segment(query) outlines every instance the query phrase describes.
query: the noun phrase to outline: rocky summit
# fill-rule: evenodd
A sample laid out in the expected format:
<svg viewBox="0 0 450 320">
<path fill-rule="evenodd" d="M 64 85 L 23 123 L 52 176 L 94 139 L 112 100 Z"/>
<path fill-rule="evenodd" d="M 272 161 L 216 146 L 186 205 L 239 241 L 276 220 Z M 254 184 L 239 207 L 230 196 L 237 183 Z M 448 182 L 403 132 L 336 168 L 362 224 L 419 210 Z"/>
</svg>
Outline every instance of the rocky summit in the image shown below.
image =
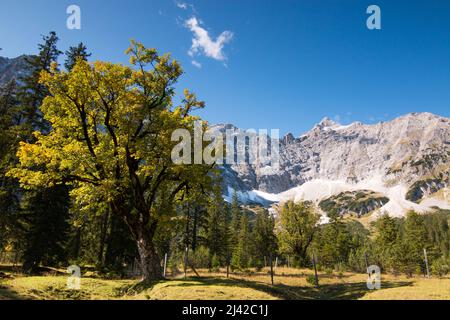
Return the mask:
<svg viewBox="0 0 450 320">
<path fill-rule="evenodd" d="M 447 196 L 450 172 L 449 158 L 450 154 L 450 119 L 427 113 L 411 113 L 387 122 L 382 122 L 375 124 L 365 124 L 358 122 L 347 125 L 341 125 L 327 118 L 323 120 L 299 138 L 289 134 L 280 140 L 279 152 L 280 156 L 280 171 L 268 170 L 265 166 L 244 164 L 224 166 L 224 173 L 227 198 L 236 190 L 242 202 L 265 204 L 287 200 L 304 200 L 320 202 L 346 192 L 371 191 L 387 200 L 374 207 L 374 201 L 367 201 L 371 207 L 365 208 L 358 206 L 358 214 L 374 208 L 379 212 L 386 212 L 396 215 L 402 215 L 410 209 L 425 211 L 432 207 L 450 208 Z M 348 203 L 342 208 L 353 208 Z M 231 127 L 222 125 L 218 128 Z"/>
</svg>

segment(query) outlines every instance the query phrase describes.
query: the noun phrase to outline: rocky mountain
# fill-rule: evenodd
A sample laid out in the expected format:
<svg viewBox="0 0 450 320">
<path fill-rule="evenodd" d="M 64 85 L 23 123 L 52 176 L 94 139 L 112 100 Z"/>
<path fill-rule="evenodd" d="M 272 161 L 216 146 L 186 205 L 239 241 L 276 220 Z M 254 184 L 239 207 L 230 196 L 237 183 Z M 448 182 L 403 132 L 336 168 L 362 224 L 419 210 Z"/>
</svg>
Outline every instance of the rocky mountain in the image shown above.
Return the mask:
<svg viewBox="0 0 450 320">
<path fill-rule="evenodd" d="M 357 122 L 343 126 L 329 119 L 324 119 L 305 134 L 296 138 L 291 133 L 282 138 L 279 147 L 280 171 L 267 170 L 267 166 L 243 164 L 223 167 L 228 198 L 233 190 L 237 190 L 243 202 L 258 202 L 264 204 L 290 199 L 315 201 L 319 202 L 346 192 L 369 191 L 389 200 L 385 202 L 365 200 L 370 205 L 366 208 L 359 207 L 358 213 L 377 210 L 399 215 L 410 209 L 425 211 L 432 205 L 450 209 L 447 197 L 450 173 L 450 119 L 427 113 L 411 113 L 391 121 L 368 125 Z M 353 204 L 344 204 L 340 206 L 351 208 Z M 437 195 L 441 198 L 429 200 Z M 428 201 L 426 205 L 422 205 L 422 201 Z M 225 126 L 217 126 L 223 130 Z"/>
<path fill-rule="evenodd" d="M 24 75 L 26 68 L 26 58 L 29 56 L 23 55 L 16 58 L 11 59 L 3 57 L 0 57 L 0 86 L 4 85 L 13 79 L 17 80 Z"/>
</svg>

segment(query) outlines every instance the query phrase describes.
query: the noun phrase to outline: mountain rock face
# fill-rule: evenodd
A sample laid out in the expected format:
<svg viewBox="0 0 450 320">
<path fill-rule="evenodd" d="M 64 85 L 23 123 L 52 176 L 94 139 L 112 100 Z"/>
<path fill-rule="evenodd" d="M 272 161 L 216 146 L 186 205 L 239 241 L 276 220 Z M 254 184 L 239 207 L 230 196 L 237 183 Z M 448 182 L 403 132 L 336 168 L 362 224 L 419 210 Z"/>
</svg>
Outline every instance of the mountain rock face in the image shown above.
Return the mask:
<svg viewBox="0 0 450 320">
<path fill-rule="evenodd" d="M 6 84 L 13 79 L 17 80 L 21 78 L 26 72 L 26 58 L 30 56 L 23 55 L 16 58 L 11 59 L 3 57 L 0 57 L 0 87 Z"/>
<path fill-rule="evenodd" d="M 293 196 L 293 189 L 303 187 L 304 197 L 319 201 L 341 192 L 358 190 L 358 186 L 363 189 L 365 181 L 377 186 L 368 190 L 379 192 L 401 185 L 412 201 L 417 202 L 425 194 L 429 195 L 443 188 L 448 188 L 450 167 L 449 163 L 450 153 L 450 119 L 427 113 L 411 113 L 388 122 L 366 125 L 358 122 L 344 126 L 338 124 L 326 118 L 305 134 L 297 138 L 290 134 L 281 139 L 279 148 L 280 162 L 280 170 L 276 172 L 261 165 L 234 165 L 225 168 L 227 189 L 240 191 L 243 198 L 251 198 L 254 193 L 265 199 L 278 200 L 277 195 Z M 323 194 L 316 189 L 317 197 L 311 196 L 306 191 L 314 188 L 307 188 L 318 181 L 322 182 L 316 188 L 331 188 L 327 181 L 343 184 L 335 191 Z M 402 194 L 402 200 L 407 196 Z"/>
</svg>

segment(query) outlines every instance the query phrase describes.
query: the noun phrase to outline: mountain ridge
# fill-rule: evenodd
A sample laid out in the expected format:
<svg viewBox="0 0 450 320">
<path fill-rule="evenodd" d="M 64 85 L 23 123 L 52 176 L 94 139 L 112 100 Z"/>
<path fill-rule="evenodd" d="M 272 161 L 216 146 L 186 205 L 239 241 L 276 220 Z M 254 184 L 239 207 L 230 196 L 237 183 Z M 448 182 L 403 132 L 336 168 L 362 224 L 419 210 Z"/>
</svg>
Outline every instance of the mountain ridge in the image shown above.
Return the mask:
<svg viewBox="0 0 450 320">
<path fill-rule="evenodd" d="M 296 138 L 289 133 L 280 139 L 280 170 L 277 174 L 263 169 L 257 165 L 241 165 L 224 166 L 226 191 L 226 199 L 231 196 L 230 192 L 238 191 L 243 202 L 252 202 L 264 204 L 288 200 L 287 194 L 295 195 L 292 197 L 300 202 L 302 197 L 295 193 L 296 188 L 307 188 L 308 183 L 322 182 L 316 188 L 324 188 L 337 182 L 344 184 L 335 192 L 357 191 L 358 183 L 362 186 L 369 181 L 377 181 L 369 190 L 382 193 L 395 199 L 382 206 L 382 210 L 390 210 L 395 215 L 400 215 L 410 209 L 426 211 L 429 206 L 421 206 L 420 202 L 442 189 L 448 189 L 450 173 L 449 159 L 450 155 L 450 119 L 427 112 L 412 112 L 389 121 L 372 124 L 364 124 L 358 121 L 348 125 L 343 125 L 326 118 L 314 126 L 311 130 Z M 307 196 L 309 191 L 303 193 L 303 199 L 319 202 L 327 198 Z M 450 210 L 447 199 L 440 202 L 432 201 Z M 407 194 L 411 197 L 419 197 L 419 199 L 407 199 Z M 337 193 L 328 193 L 329 198 Z"/>
<path fill-rule="evenodd" d="M 14 79 L 17 81 L 26 74 L 26 59 L 32 56 L 29 55 L 22 55 L 15 58 L 8 58 L 0 56 L 0 86 L 6 85 L 9 82 Z"/>
</svg>

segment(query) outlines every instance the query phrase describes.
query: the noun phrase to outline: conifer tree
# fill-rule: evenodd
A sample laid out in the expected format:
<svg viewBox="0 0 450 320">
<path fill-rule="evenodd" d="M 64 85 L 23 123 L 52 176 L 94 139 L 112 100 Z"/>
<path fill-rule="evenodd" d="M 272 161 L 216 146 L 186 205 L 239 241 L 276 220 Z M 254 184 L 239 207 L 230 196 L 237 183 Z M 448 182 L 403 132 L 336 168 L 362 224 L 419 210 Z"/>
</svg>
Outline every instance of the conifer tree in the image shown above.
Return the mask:
<svg viewBox="0 0 450 320">
<path fill-rule="evenodd" d="M 240 227 L 238 235 L 237 243 L 233 250 L 231 265 L 233 269 L 243 269 L 248 268 L 251 260 L 250 253 L 250 246 L 249 248 L 250 241 L 250 237 L 249 220 L 247 214 L 243 213 L 241 217 L 240 224 L 239 222 Z"/>
<path fill-rule="evenodd" d="M 69 212 L 69 202 L 68 189 L 64 184 L 26 190 L 22 202 L 23 212 L 26 216 L 26 234 L 23 269 L 26 274 L 36 272 L 40 263 L 56 264 L 60 262 L 65 262 L 66 257 L 65 250 L 65 243 L 67 239 Z M 50 124 L 44 118 L 40 108 L 45 98 L 49 95 L 49 90 L 40 82 L 41 72 L 51 72 L 52 65 L 56 64 L 59 56 L 62 52 L 57 49 L 58 38 L 55 32 L 51 32 L 48 36 L 43 36 L 43 43 L 39 45 L 39 54 L 27 59 L 28 71 L 21 80 L 23 84 L 19 95 L 22 120 L 20 126 L 21 131 L 25 134 L 24 141 L 32 143 L 35 139 L 34 132 L 47 133 L 50 129 Z"/>
<path fill-rule="evenodd" d="M 17 86 L 15 81 L 12 81 L 2 88 L 0 86 L 0 250 L 9 243 L 13 243 L 15 248 L 17 249 L 22 231 L 20 227 L 19 212 L 19 186 L 16 180 L 5 176 L 11 166 L 15 164 L 17 148 L 21 135 L 18 125 L 20 124 L 20 115 L 18 111 Z"/>
<path fill-rule="evenodd" d="M 271 255 L 275 254 L 277 247 L 277 241 L 276 237 L 274 233 L 275 223 L 274 217 L 270 215 L 267 209 L 261 209 L 257 214 L 251 237 L 253 245 L 252 244 L 253 251 L 254 261 L 258 267 L 262 267 L 264 264 L 264 257 L 268 257 Z"/>
<path fill-rule="evenodd" d="M 87 52 L 87 48 L 82 42 L 75 46 L 71 46 L 65 53 L 66 57 L 65 61 L 64 66 L 68 71 L 72 70 L 75 65 L 79 59 L 80 60 L 87 61 L 91 55 L 92 54 Z"/>
<path fill-rule="evenodd" d="M 219 187 L 215 187 L 212 197 L 209 202 L 208 209 L 208 220 L 206 238 L 206 242 L 209 249 L 209 254 L 210 268 L 213 267 L 213 258 L 216 257 L 216 260 L 220 260 L 224 261 L 226 258 L 227 249 L 226 236 L 226 207 Z"/>
<path fill-rule="evenodd" d="M 33 140 L 32 132 L 37 131 L 45 132 L 49 130 L 49 123 L 43 119 L 43 116 L 40 108 L 44 99 L 49 93 L 48 89 L 40 81 L 41 74 L 43 71 L 50 72 L 52 63 L 56 63 L 57 59 L 63 53 L 57 49 L 57 43 L 59 40 L 55 32 L 50 32 L 49 36 L 43 36 L 43 43 L 38 45 L 39 51 L 38 55 L 26 58 L 27 67 L 27 71 L 24 76 L 20 79 L 22 84 L 20 94 L 20 100 L 23 116 L 25 120 L 23 124 L 22 130 L 26 129 L 29 135 L 27 142 Z"/>
<path fill-rule="evenodd" d="M 239 205 L 239 201 L 238 196 L 236 191 L 234 191 L 232 199 L 231 208 L 231 214 L 230 235 L 230 245 L 232 249 L 237 245 L 238 241 L 239 234 L 240 228 L 240 222 L 242 217 L 242 213 L 241 209 Z"/>
<path fill-rule="evenodd" d="M 424 258 L 424 249 L 429 249 L 430 246 L 428 240 L 426 226 L 424 221 L 424 217 L 413 211 L 407 213 L 407 216 L 405 220 L 403 234 L 402 253 L 401 258 L 403 266 L 405 272 L 411 276 L 416 271 L 425 271 Z"/>
<path fill-rule="evenodd" d="M 376 222 L 376 236 L 374 242 L 376 257 L 378 261 L 377 264 L 381 267 L 395 271 L 399 271 L 400 265 L 400 261 L 399 259 L 401 251 L 401 246 L 402 244 L 400 231 L 401 227 L 401 220 L 391 217 L 387 214 L 383 214 Z"/>
</svg>

